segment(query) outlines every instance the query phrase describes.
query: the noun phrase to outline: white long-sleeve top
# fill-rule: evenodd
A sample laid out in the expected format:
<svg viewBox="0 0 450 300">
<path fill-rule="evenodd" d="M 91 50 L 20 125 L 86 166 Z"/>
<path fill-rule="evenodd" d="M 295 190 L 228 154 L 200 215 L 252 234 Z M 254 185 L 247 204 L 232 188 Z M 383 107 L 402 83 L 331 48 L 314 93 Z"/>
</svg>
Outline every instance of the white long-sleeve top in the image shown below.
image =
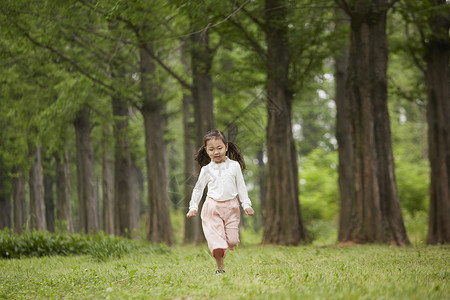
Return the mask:
<svg viewBox="0 0 450 300">
<path fill-rule="evenodd" d="M 198 205 L 202 197 L 205 186 L 208 186 L 207 196 L 212 198 L 217 201 L 224 201 L 232 199 L 238 195 L 242 205 L 243 209 L 250 208 L 251 206 L 251 202 L 249 198 L 243 175 L 239 163 L 227 157 L 225 161 L 218 164 L 212 161 L 201 169 L 199 177 L 193 190 L 191 200 L 189 204 L 189 210 L 193 209 L 198 210 Z"/>
</svg>

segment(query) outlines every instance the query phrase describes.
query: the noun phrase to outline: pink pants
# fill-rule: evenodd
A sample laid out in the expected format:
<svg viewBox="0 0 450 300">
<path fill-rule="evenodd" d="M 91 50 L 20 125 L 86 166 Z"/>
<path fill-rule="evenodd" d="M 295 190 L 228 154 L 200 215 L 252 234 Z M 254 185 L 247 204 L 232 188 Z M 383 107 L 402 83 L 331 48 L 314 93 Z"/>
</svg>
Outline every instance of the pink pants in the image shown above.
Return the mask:
<svg viewBox="0 0 450 300">
<path fill-rule="evenodd" d="M 225 251 L 228 249 L 232 249 L 238 245 L 239 241 L 240 210 L 238 200 L 235 198 L 225 201 L 215 201 L 213 198 L 207 197 L 203 206 L 201 214 L 202 224 L 204 234 L 207 241 L 209 250 L 210 250 L 212 254 L 215 249 L 224 249 Z"/>
</svg>

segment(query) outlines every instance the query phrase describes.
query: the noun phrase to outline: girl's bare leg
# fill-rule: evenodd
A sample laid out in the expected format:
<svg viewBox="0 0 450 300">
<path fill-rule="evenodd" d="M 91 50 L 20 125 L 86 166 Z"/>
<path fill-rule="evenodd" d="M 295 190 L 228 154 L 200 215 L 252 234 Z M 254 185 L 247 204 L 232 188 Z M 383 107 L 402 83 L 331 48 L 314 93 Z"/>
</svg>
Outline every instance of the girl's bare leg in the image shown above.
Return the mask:
<svg viewBox="0 0 450 300">
<path fill-rule="evenodd" d="M 224 262 L 225 250 L 223 249 L 216 249 L 213 251 L 213 255 L 216 261 L 216 263 L 219 271 L 224 269 Z"/>
</svg>

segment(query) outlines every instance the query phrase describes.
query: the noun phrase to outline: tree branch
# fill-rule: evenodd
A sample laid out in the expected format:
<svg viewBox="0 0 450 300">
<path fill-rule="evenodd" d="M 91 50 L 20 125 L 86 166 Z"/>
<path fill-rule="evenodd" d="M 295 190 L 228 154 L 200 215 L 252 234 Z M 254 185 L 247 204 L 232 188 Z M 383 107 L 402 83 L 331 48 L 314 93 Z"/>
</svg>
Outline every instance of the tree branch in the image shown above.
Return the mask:
<svg viewBox="0 0 450 300">
<path fill-rule="evenodd" d="M 351 8 L 347 2 L 348 1 L 342 0 L 335 0 L 335 3 L 344 11 L 350 16 L 351 16 L 352 12 Z"/>
<path fill-rule="evenodd" d="M 240 9 L 261 29 L 264 30 L 264 23 L 260 21 L 260 20 L 255 17 L 250 13 L 243 7 Z M 232 1 L 234 0 L 229 0 Z"/>
<path fill-rule="evenodd" d="M 252 0 L 246 0 L 246 1 L 230 14 L 220 21 L 214 24 L 209 23 L 206 27 L 198 31 L 190 33 L 189 35 L 193 35 L 195 34 L 202 33 L 206 32 L 209 28 L 213 28 L 229 20 L 235 15 L 242 9 L 243 9 L 246 4 Z"/>
<path fill-rule="evenodd" d="M 45 45 L 39 42 L 35 39 L 19 25 L 15 22 L 13 20 L 13 22 L 17 28 L 21 31 L 26 38 L 35 45 L 41 48 L 47 49 L 48 50 L 52 53 L 56 55 L 65 61 L 69 63 L 77 70 L 93 82 L 105 88 L 110 91 L 117 92 L 113 87 L 105 83 L 101 80 L 92 76 L 74 61 L 58 51 L 52 47 L 48 45 Z"/>
<path fill-rule="evenodd" d="M 159 65 L 177 80 L 181 85 L 187 89 L 192 90 L 193 88 L 193 86 L 188 83 L 184 80 L 171 69 L 148 48 L 146 44 L 145 43 L 142 47 Z"/>
<path fill-rule="evenodd" d="M 425 75 L 426 71 L 425 69 L 420 63 L 421 60 L 418 58 L 415 52 L 410 45 L 407 48 L 412 58 L 414 63 L 421 72 Z M 410 40 L 411 38 L 409 33 L 408 24 L 406 24 L 405 27 L 405 35 L 406 35 L 408 39 L 406 40 Z M 415 25 L 417 26 L 421 35 L 423 41 L 424 38 L 423 33 L 421 30 L 420 26 L 416 23 Z"/>
<path fill-rule="evenodd" d="M 139 32 L 139 28 L 129 20 L 120 16 L 116 16 L 117 20 L 124 23 L 127 26 L 133 31 L 138 41 L 138 45 L 137 46 L 142 48 L 167 72 L 175 79 L 184 87 L 190 90 L 192 90 L 193 87 L 179 76 L 179 75 L 163 62 L 154 52 L 149 49 L 147 45 L 143 40 Z M 87 3 L 83 0 L 78 0 L 78 1 L 92 10 L 100 12 L 103 16 L 107 15 L 101 11 L 97 8 Z"/>
</svg>

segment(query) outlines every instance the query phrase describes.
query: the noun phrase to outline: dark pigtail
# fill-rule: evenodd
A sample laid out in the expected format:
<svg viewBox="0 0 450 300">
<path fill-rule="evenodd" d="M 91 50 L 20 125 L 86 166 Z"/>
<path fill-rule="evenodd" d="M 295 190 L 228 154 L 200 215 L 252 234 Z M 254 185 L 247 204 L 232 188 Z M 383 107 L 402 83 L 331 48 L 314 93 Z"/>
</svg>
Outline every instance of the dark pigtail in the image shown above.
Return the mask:
<svg viewBox="0 0 450 300">
<path fill-rule="evenodd" d="M 201 168 L 209 163 L 210 163 L 211 160 L 207 153 L 205 146 L 203 146 L 199 148 L 195 155 L 195 160 L 197 161 L 198 165 L 198 173 L 199 173 Z"/>
<path fill-rule="evenodd" d="M 240 165 L 242 170 L 244 170 L 246 167 L 244 159 L 242 154 L 238 148 L 234 143 L 230 142 L 228 142 L 228 149 L 227 156 L 231 159 L 237 161 Z"/>
</svg>

